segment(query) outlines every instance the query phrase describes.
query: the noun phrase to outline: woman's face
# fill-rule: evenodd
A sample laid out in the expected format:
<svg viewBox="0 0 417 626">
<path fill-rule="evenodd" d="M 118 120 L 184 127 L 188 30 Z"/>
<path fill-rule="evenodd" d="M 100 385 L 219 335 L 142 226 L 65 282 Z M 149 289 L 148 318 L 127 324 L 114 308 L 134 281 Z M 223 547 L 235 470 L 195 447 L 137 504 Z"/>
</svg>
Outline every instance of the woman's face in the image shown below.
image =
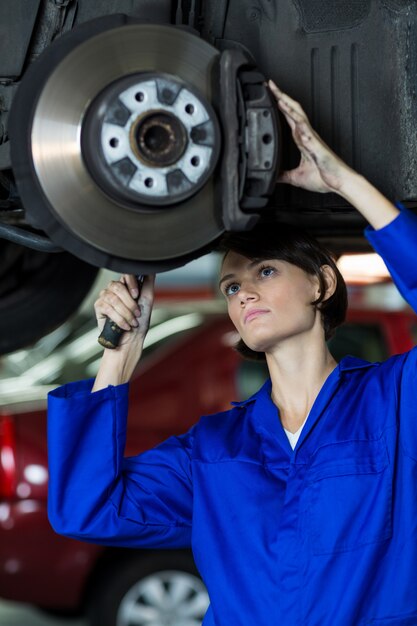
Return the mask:
<svg viewBox="0 0 417 626">
<path fill-rule="evenodd" d="M 221 271 L 220 288 L 227 301 L 229 315 L 242 339 L 249 348 L 256 351 L 270 352 L 282 342 L 309 332 L 319 323 L 321 329 L 321 314 L 311 303 L 319 297 L 319 281 L 317 277 L 308 274 L 297 266 L 282 260 L 253 260 L 231 251 L 225 257 Z"/>
</svg>

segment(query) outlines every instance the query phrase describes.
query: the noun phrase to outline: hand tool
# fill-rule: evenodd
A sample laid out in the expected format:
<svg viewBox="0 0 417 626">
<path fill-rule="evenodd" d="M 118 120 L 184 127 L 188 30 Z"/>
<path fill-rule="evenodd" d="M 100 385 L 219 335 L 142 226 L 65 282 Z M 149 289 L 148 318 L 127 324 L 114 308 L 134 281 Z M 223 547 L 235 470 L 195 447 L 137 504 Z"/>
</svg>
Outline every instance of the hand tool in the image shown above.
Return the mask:
<svg viewBox="0 0 417 626">
<path fill-rule="evenodd" d="M 108 318 L 107 317 L 105 324 L 101 333 L 98 339 L 99 344 L 106 348 L 110 349 L 114 349 L 118 347 L 122 334 L 126 331 L 118 326 L 115 322 Z M 143 275 L 137 275 L 138 284 L 138 288 L 139 292 L 138 299 L 139 299 L 145 276 Z"/>
</svg>

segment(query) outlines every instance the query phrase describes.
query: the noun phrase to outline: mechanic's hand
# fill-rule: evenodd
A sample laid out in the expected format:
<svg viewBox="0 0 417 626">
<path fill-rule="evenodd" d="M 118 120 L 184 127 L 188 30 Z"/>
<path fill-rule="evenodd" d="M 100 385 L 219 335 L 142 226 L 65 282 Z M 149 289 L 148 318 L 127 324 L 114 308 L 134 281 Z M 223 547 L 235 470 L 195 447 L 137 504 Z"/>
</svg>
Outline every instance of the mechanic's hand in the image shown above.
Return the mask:
<svg viewBox="0 0 417 626">
<path fill-rule="evenodd" d="M 122 335 L 117 351 L 124 351 L 135 345 L 141 347 L 148 330 L 154 297 L 154 288 L 155 276 L 151 275 L 145 277 L 139 298 L 139 290 L 137 278 L 133 275 L 123 274 L 119 281 L 111 281 L 107 287 L 100 292 L 99 297 L 94 305 L 99 331 L 101 332 L 107 317 L 114 321 L 118 326 L 126 331 Z"/>
<path fill-rule="evenodd" d="M 321 192 L 340 192 L 342 187 L 353 171 L 342 159 L 338 157 L 312 128 L 309 120 L 301 105 L 279 89 L 274 82 L 270 80 L 268 85 L 277 101 L 278 107 L 285 117 L 292 131 L 293 139 L 301 153 L 301 160 L 297 168 L 281 172 L 278 177 L 277 182 L 290 184 L 310 191 Z"/>
</svg>

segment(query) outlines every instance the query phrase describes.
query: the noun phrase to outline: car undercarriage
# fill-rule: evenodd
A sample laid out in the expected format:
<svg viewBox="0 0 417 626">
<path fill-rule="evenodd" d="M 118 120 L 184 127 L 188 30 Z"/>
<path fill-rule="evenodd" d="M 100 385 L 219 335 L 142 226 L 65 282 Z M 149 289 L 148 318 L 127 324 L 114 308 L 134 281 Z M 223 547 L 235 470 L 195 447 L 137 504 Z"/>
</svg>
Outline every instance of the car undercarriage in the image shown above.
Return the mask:
<svg viewBox="0 0 417 626">
<path fill-rule="evenodd" d="M 314 126 L 332 148 L 390 198 L 415 208 L 417 199 L 416 87 L 417 83 L 417 10 L 413 0 L 366 0 L 342 2 L 327 0 L 99 0 L 17 0 L 12 3 L 0 0 L 0 311 L 3 322 L 0 338 L 0 354 L 27 345 L 69 317 L 91 286 L 99 267 L 137 274 L 169 270 L 210 251 L 224 231 L 249 229 L 260 220 L 297 224 L 315 234 L 337 253 L 367 249 L 362 234 L 365 220 L 346 202 L 334 194 L 320 195 L 275 183 L 277 170 L 297 165 L 299 154 L 264 82 L 270 77 L 303 105 Z"/>
</svg>

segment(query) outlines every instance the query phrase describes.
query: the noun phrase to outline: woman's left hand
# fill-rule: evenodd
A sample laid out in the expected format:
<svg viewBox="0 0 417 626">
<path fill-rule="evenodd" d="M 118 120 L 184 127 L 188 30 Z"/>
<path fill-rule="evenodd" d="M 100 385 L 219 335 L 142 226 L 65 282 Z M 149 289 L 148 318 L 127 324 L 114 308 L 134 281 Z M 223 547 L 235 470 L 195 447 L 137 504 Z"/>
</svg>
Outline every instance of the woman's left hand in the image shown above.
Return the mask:
<svg viewBox="0 0 417 626">
<path fill-rule="evenodd" d="M 297 168 L 281 172 L 276 182 L 287 183 L 311 191 L 324 193 L 329 192 L 340 193 L 346 181 L 354 172 L 342 159 L 337 156 L 313 129 L 307 116 L 300 104 L 284 93 L 270 80 L 268 85 L 276 99 L 279 109 L 285 117 L 291 129 L 293 138 L 301 154 L 301 159 Z"/>
</svg>

